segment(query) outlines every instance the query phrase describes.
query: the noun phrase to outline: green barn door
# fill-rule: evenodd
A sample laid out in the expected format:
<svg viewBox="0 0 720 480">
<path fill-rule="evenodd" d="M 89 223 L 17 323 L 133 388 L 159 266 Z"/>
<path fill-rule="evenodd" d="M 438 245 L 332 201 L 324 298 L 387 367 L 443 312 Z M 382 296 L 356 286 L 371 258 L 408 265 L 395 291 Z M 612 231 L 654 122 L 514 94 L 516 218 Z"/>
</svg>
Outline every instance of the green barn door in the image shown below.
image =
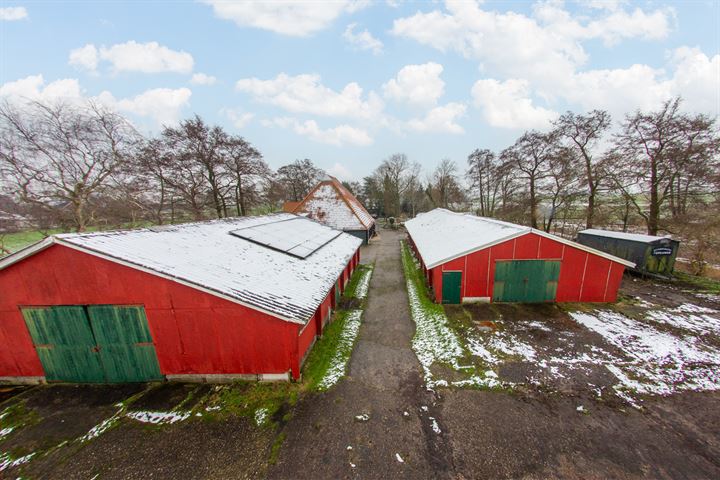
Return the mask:
<svg viewBox="0 0 720 480">
<path fill-rule="evenodd" d="M 26 308 L 22 310 L 23 315 L 48 381 L 62 381 L 83 383 L 92 382 L 105 382 L 105 376 L 96 351 L 96 343 L 83 306 L 67 306 L 65 307 L 39 308 Z"/>
<path fill-rule="evenodd" d="M 529 303 L 555 301 L 560 268 L 560 261 L 535 260 L 514 260 L 512 261 L 497 261 L 495 267 L 493 301 L 500 302 L 522 302 Z"/>
<path fill-rule="evenodd" d="M 450 271 L 446 272 L 442 272 L 442 304 L 461 304 L 461 286 L 462 272 L 456 271 Z"/>
<path fill-rule="evenodd" d="M 158 380 L 162 378 L 160 371 L 155 349 L 149 330 L 143 307 L 133 306 L 121 306 L 103 305 L 87 307 L 89 317 L 98 347 L 100 358 L 108 383 L 139 382 Z"/>
</svg>

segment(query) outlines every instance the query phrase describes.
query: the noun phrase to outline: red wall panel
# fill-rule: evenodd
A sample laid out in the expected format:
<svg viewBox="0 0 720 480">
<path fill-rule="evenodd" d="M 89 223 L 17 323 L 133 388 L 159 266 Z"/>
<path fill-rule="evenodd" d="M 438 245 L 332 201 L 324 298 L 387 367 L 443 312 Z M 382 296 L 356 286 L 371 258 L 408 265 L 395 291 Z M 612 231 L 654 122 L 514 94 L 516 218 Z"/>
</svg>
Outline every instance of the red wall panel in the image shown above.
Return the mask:
<svg viewBox="0 0 720 480">
<path fill-rule="evenodd" d="M 18 306 L 110 304 L 135 304 L 144 306 L 163 374 L 228 374 L 283 373 L 290 370 L 298 377 L 298 346 L 301 326 L 172 281 L 66 247 L 55 245 L 0 272 L 0 340 L 4 341 L 0 354 L 0 376 L 43 376 L 43 371 Z M 321 306 L 323 318 L 327 315 L 331 299 L 329 295 Z M 304 337 L 305 350 L 310 342 Z M 360 258 L 358 252 L 350 263 Z"/>
<path fill-rule="evenodd" d="M 534 259 L 561 260 L 561 267 L 556 298 L 557 302 L 570 302 L 583 301 L 592 302 L 615 301 L 624 270 L 623 265 L 535 233 L 529 233 L 524 235 L 450 261 L 431 269 L 430 277 L 437 303 L 442 301 L 442 271 L 462 271 L 462 297 L 492 297 L 496 260 L 511 260 Z"/>
</svg>

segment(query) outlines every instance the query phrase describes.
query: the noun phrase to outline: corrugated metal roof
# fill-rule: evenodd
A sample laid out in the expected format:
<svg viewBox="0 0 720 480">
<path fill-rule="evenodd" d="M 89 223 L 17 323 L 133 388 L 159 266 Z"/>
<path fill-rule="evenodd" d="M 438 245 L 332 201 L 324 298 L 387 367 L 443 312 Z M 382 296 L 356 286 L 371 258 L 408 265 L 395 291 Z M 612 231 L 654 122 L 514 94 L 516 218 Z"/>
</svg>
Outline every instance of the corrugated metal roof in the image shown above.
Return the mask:
<svg viewBox="0 0 720 480">
<path fill-rule="evenodd" d="M 354 230 L 367 230 L 375 223 L 374 219 L 353 194 L 342 185 L 336 178 L 330 176 L 319 184 L 294 208 L 293 212 L 302 215 L 306 215 L 334 228 L 347 231 Z"/>
<path fill-rule="evenodd" d="M 668 236 L 655 236 L 643 234 L 639 234 L 624 232 L 613 231 L 597 229 L 586 229 L 577 233 L 620 239 L 639 242 L 648 243 L 666 239 L 672 239 Z"/>
<path fill-rule="evenodd" d="M 405 223 L 405 227 L 412 238 L 427 268 L 431 268 L 468 254 L 531 232 L 597 255 L 628 266 L 634 267 L 634 263 L 628 261 L 571 241 L 549 234 L 543 231 L 490 218 L 480 217 L 470 214 L 452 212 L 445 209 L 438 208 L 426 213 L 421 214 Z"/>
<path fill-rule="evenodd" d="M 303 230 L 314 230 L 307 224 L 318 225 L 314 221 L 285 213 L 272 215 L 228 219 L 169 226 L 160 228 L 80 234 L 62 234 L 40 243 L 37 247 L 23 250 L 0 260 L 0 269 L 10 265 L 33 253 L 56 243 L 80 250 L 164 276 L 255 308 L 283 319 L 297 323 L 306 323 L 324 299 L 362 242 L 357 238 L 343 232 L 304 258 L 299 258 L 233 235 L 230 231 L 282 222 L 288 227 L 287 234 L 292 235 L 293 226 Z"/>
</svg>

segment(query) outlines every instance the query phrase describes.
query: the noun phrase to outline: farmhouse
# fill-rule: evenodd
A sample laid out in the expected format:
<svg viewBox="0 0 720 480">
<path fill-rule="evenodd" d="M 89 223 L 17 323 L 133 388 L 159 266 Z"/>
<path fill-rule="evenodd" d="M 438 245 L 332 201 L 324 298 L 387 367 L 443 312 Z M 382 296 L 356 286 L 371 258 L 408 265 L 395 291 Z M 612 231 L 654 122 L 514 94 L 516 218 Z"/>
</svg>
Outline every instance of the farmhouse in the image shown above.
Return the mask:
<svg viewBox="0 0 720 480">
<path fill-rule="evenodd" d="M 635 263 L 634 271 L 644 274 L 651 274 L 668 277 L 672 275 L 676 257 L 680 242 L 667 237 L 594 229 L 587 229 L 578 233 L 577 241 L 583 244 L 625 259 Z"/>
<path fill-rule="evenodd" d="M 615 300 L 625 267 L 634 267 L 633 263 L 577 243 L 534 229 L 493 219 L 436 209 L 406 222 L 410 246 L 415 252 L 438 303 L 454 304 L 473 301 L 514 302 L 608 302 Z"/>
<path fill-rule="evenodd" d="M 295 214 L 307 216 L 333 228 L 340 230 L 362 239 L 366 244 L 375 232 L 375 221 L 355 196 L 334 177 L 328 176 L 320 183 L 299 203 L 289 202 L 285 203 L 285 210 Z"/>
<path fill-rule="evenodd" d="M 302 363 L 328 318 L 359 260 L 361 240 L 300 216 L 284 213 L 266 216 L 239 218 L 126 231 L 57 235 L 0 260 L 0 380 L 27 383 L 51 381 L 115 383 L 157 380 L 224 381 L 235 379 L 299 379 Z"/>
</svg>

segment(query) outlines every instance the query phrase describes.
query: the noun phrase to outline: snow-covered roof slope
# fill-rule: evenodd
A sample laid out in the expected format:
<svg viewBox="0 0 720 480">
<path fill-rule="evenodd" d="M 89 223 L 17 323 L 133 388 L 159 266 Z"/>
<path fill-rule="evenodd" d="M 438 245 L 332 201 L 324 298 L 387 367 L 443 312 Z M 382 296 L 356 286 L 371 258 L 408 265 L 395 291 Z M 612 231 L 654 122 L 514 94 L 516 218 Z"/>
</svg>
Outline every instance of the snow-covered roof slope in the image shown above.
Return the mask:
<svg viewBox="0 0 720 480">
<path fill-rule="evenodd" d="M 646 243 L 654 242 L 659 240 L 670 239 L 669 237 L 665 237 L 631 233 L 596 229 L 585 229 L 577 233 L 582 234 L 588 234 L 590 235 L 606 237 Z"/>
<path fill-rule="evenodd" d="M 362 241 L 348 234 L 340 233 L 305 258 L 299 258 L 231 234 L 235 230 L 282 222 L 290 236 L 294 227 L 307 230 L 308 224 L 318 225 L 314 221 L 286 213 L 265 216 L 237 218 L 135 230 L 81 234 L 62 234 L 51 238 L 51 243 L 57 243 L 164 276 L 268 313 L 291 322 L 306 323 L 321 304 Z M 0 269 L 15 262 L 12 255 L 0 260 Z M 32 254 L 31 248 L 16 253 Z"/>
<path fill-rule="evenodd" d="M 348 190 L 335 177 L 328 177 L 312 190 L 295 208 L 293 212 L 302 215 L 306 215 L 336 229 L 347 231 L 356 230 L 368 230 L 374 223 L 374 219 L 352 193 Z"/>
<path fill-rule="evenodd" d="M 498 220 L 468 214 L 452 212 L 448 210 L 440 208 L 421 214 L 405 223 L 405 227 L 416 246 L 427 268 L 433 268 L 454 259 L 531 232 L 597 255 L 628 266 L 634 267 L 633 263 L 591 248 L 547 233 L 542 231 Z"/>
</svg>

